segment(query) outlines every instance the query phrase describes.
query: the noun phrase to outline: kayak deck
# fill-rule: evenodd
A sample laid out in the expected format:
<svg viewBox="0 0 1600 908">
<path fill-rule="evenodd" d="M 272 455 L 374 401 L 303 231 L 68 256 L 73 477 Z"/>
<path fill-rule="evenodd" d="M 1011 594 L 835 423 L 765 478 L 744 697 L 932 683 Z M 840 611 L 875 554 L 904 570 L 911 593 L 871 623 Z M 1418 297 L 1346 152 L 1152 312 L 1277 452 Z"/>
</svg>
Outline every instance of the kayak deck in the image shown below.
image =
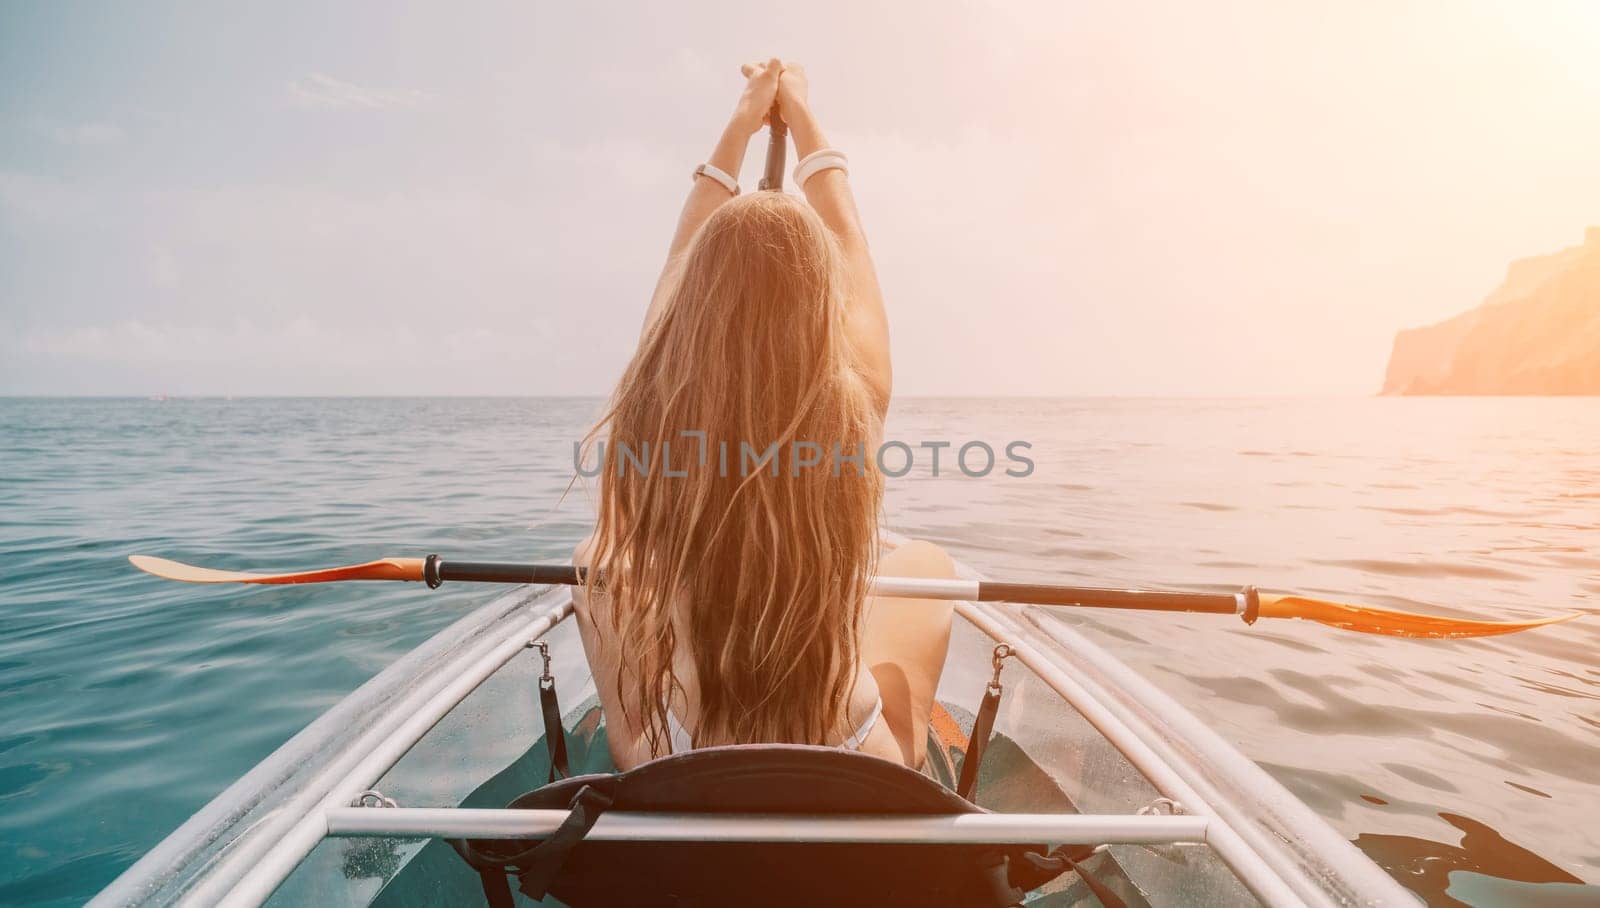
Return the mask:
<svg viewBox="0 0 1600 908">
<path fill-rule="evenodd" d="M 92 904 L 245 904 L 394 905 L 432 903 L 459 889 L 461 904 L 483 904 L 475 875 L 433 836 L 529 833 L 529 824 L 556 819 L 496 810 L 546 779 L 536 687 L 542 664 L 526 645 L 537 637 L 549 642 L 575 772 L 609 770 L 601 714 L 572 622 L 569 589 L 517 588 L 463 618 L 355 691 L 206 806 L 101 893 Z M 935 727 L 945 764 L 964 747 L 971 715 L 990 673 L 989 652 L 997 640 L 1013 646 L 995 736 L 979 778 L 977 802 L 999 816 L 917 826 L 864 818 L 804 830 L 833 840 L 980 841 L 982 835 L 1108 842 L 1115 887 L 1134 904 L 1414 904 L 1415 899 L 1273 779 L 1133 671 L 1038 607 L 962 603 L 938 700 L 947 707 Z M 680 836 L 780 835 L 758 823 L 706 828 L 703 819 L 672 824 Z M 668 835 L 646 818 L 622 816 L 605 835 Z M 1029 904 L 1075 904 L 1070 875 Z M 363 792 L 376 789 L 399 808 L 351 807 Z"/>
</svg>

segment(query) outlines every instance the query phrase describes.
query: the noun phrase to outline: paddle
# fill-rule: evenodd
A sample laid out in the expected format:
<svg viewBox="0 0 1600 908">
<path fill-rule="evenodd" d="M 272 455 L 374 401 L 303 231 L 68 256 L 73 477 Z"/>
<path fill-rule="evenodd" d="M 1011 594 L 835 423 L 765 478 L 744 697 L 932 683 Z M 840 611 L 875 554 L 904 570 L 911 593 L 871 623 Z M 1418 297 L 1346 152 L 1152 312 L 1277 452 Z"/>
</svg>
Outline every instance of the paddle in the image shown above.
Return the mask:
<svg viewBox="0 0 1600 908">
<path fill-rule="evenodd" d="M 878 596 L 930 599 L 1238 615 L 1249 624 L 1260 618 L 1299 618 L 1363 633 L 1422 638 L 1482 637 L 1511 633 L 1577 618 L 1580 613 L 1523 621 L 1495 621 L 1449 618 L 1292 595 L 1261 594 L 1254 586 L 1232 593 L 1203 593 L 1151 590 L 1086 588 L 1052 584 L 1016 583 L 972 580 L 877 577 L 871 591 Z M 140 570 L 167 579 L 197 583 L 292 584 L 368 580 L 422 581 L 435 588 L 446 581 L 524 584 L 581 584 L 581 571 L 572 565 L 448 562 L 434 554 L 424 558 L 389 558 L 361 564 L 310 571 L 269 574 L 216 570 L 145 555 L 132 555 L 129 561 Z"/>
</svg>

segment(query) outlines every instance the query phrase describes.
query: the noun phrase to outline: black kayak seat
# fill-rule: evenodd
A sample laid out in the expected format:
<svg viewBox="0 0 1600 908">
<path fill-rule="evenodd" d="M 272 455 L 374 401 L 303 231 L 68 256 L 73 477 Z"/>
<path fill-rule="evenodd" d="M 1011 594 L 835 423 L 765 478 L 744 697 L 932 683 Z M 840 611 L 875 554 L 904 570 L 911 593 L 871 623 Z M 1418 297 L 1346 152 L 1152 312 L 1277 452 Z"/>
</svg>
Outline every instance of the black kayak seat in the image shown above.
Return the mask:
<svg viewBox="0 0 1600 908">
<path fill-rule="evenodd" d="M 832 747 L 764 744 L 704 748 L 661 758 L 622 773 L 582 775 L 556 781 L 514 799 L 511 809 L 573 809 L 567 824 L 544 840 L 453 840 L 452 845 L 482 876 L 491 905 L 512 905 L 508 876 L 517 877 L 523 893 L 537 900 L 547 895 L 572 908 L 621 905 L 696 908 L 739 905 L 1008 906 L 1068 868 L 1043 869 L 1037 858 L 1046 854 L 1046 843 L 1006 845 L 960 843 L 672 842 L 583 841 L 583 834 L 605 810 L 710 814 L 950 816 L 986 812 L 930 778 L 894 762 Z"/>
</svg>

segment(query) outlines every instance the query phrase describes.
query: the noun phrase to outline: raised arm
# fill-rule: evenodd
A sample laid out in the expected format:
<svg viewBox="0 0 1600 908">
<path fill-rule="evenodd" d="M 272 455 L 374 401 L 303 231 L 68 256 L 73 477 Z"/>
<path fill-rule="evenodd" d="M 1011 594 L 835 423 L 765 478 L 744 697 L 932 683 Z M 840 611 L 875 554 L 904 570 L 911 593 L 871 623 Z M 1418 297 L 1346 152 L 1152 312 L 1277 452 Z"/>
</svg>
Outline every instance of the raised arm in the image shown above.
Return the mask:
<svg viewBox="0 0 1600 908">
<path fill-rule="evenodd" d="M 845 257 L 848 273 L 847 330 L 860 358 L 866 378 L 879 398 L 880 410 L 886 412 L 892 388 L 892 374 L 887 317 L 871 254 L 845 171 L 828 168 L 809 178 L 801 188 L 814 209 L 837 237 Z M 797 160 L 829 146 L 809 105 L 807 80 L 802 66 L 792 62 L 784 64 L 778 87 L 779 110 L 794 143 Z"/>
<path fill-rule="evenodd" d="M 705 163 L 736 179 L 739 175 L 751 136 L 762 128 L 775 100 L 782 64 L 776 57 L 767 62 L 745 64 L 740 68 L 747 81 L 732 116 Z M 659 278 L 640 335 L 647 334 L 659 316 L 676 269 L 691 237 L 716 209 L 734 196 L 719 180 L 702 174 L 696 174 L 672 238 L 666 263 Z"/>
</svg>

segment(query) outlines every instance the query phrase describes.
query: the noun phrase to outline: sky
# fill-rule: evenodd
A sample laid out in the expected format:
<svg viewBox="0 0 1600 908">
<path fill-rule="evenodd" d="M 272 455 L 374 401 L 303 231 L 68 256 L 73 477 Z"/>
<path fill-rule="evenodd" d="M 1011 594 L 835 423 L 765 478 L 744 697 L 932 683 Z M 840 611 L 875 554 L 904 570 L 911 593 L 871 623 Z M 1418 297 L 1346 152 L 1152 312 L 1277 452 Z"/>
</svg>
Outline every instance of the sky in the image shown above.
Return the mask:
<svg viewBox="0 0 1600 908">
<path fill-rule="evenodd" d="M 494 3 L 0 4 L 0 394 L 605 394 L 627 361 L 693 168 L 707 157 L 742 87 L 738 63 L 775 55 L 807 65 L 813 107 L 833 145 L 846 153 L 891 316 L 897 394 L 915 395 L 1366 395 L 1378 390 L 1394 332 L 1469 309 L 1497 285 L 1511 260 L 1577 244 L 1600 211 L 1600 4 L 1581 2 L 1128 3 L 1000 2 L 758 4 L 689 1 L 667 4 Z M 756 139 L 742 181 L 753 191 L 765 144 Z"/>
</svg>

